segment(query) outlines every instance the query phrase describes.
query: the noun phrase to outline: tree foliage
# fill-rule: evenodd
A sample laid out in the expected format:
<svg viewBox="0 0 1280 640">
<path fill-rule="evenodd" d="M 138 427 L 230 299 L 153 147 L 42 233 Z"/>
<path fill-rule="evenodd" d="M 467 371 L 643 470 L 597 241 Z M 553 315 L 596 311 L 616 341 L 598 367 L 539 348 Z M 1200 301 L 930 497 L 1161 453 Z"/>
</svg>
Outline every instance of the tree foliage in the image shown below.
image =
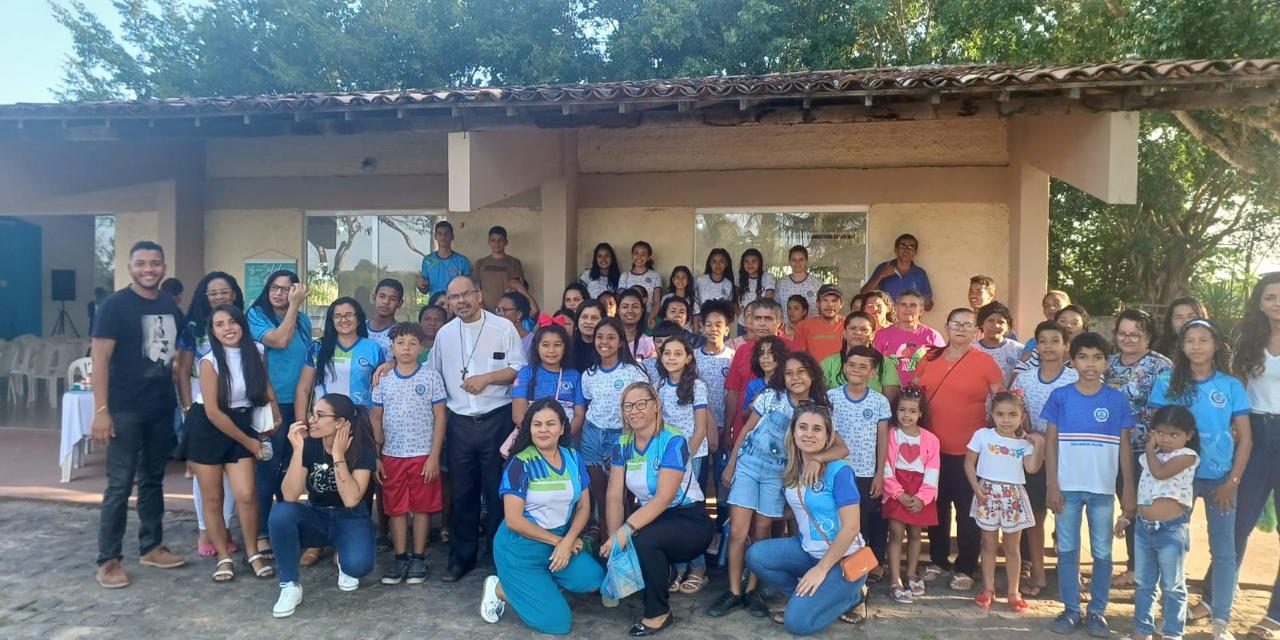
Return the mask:
<svg viewBox="0 0 1280 640">
<path fill-rule="evenodd" d="M 1280 4 L 1270 0 L 738 0 L 205 0 L 115 0 L 122 26 L 116 34 L 77 0 L 51 0 L 58 19 L 72 33 L 74 45 L 60 93 L 64 99 L 213 95 L 610 80 L 944 63 L 1058 63 L 1122 59 L 1280 57 Z M 1097 311 L 1107 311 L 1119 302 L 1157 302 L 1190 289 L 1193 279 L 1211 276 L 1252 254 L 1276 223 L 1277 178 L 1280 174 L 1280 106 L 1144 116 L 1138 205 L 1108 206 L 1062 184 L 1053 184 L 1051 283 L 1071 289 Z"/>
</svg>

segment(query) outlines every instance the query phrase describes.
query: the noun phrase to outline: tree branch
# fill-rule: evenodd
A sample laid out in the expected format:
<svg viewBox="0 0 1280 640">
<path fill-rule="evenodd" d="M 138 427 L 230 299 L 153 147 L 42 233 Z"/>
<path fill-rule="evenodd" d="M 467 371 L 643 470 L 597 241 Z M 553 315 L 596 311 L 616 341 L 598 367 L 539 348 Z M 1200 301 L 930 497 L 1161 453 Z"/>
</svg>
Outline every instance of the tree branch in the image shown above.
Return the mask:
<svg viewBox="0 0 1280 640">
<path fill-rule="evenodd" d="M 1230 147 L 1220 138 L 1207 130 L 1186 111 L 1173 111 L 1172 113 L 1192 137 L 1218 155 L 1221 159 L 1249 175 L 1259 175 L 1262 169 L 1256 161 L 1240 153 Z"/>
</svg>

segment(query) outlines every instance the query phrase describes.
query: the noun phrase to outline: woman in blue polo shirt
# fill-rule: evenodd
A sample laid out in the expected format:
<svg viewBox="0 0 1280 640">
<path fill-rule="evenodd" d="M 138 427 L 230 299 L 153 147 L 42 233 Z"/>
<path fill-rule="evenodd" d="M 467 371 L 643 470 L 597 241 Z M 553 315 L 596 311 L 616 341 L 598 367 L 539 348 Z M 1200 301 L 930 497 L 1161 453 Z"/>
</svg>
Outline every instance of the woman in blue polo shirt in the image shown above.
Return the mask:
<svg viewBox="0 0 1280 640">
<path fill-rule="evenodd" d="M 1178 335 L 1172 371 L 1161 374 L 1154 384 L 1149 397 L 1149 406 L 1154 409 L 1173 404 L 1188 407 L 1194 416 L 1201 443 L 1201 461 L 1196 471 L 1194 485 L 1195 499 L 1205 499 L 1211 563 L 1204 585 L 1203 601 L 1188 609 L 1188 620 L 1202 618 L 1207 613 L 1211 615 L 1216 637 L 1219 629 L 1226 629 L 1235 595 L 1238 561 L 1235 539 L 1236 517 L 1236 495 L 1252 446 L 1248 396 L 1242 382 L 1228 374 L 1228 347 L 1218 329 L 1207 320 L 1198 319 L 1185 323 Z"/>
<path fill-rule="evenodd" d="M 324 332 L 319 340 L 312 343 L 306 362 L 297 380 L 294 411 L 297 421 L 303 421 L 313 389 L 317 398 L 332 393 L 347 395 L 355 404 L 372 407 L 371 392 L 374 371 L 388 359 L 385 351 L 378 343 L 368 338 L 365 313 L 357 301 L 349 297 L 341 297 L 330 304 L 326 313 Z"/>
<path fill-rule="evenodd" d="M 621 405 L 624 433 L 612 450 L 607 495 L 607 519 L 612 535 L 600 548 L 605 558 L 612 554 L 614 544 L 621 548 L 634 543 L 644 581 L 644 616 L 629 629 L 629 635 L 635 637 L 655 635 L 676 622 L 669 608 L 669 572 L 672 564 L 689 561 L 705 551 L 711 539 L 714 527 L 704 508 L 702 491 L 692 471 L 688 441 L 677 430 L 662 423 L 660 401 L 654 388 L 648 382 L 633 382 L 623 390 Z M 628 491 L 641 506 L 624 519 Z"/>
<path fill-rule="evenodd" d="M 580 456 L 570 448 L 568 418 L 562 405 L 552 398 L 532 402 L 519 428 L 511 458 L 504 471 L 499 492 L 502 497 L 505 517 L 496 534 L 493 547 L 497 575 L 486 578 L 480 612 L 485 622 L 496 623 L 509 603 L 526 624 L 540 633 L 569 634 L 573 616 L 561 589 L 576 593 L 587 593 L 599 589 L 605 574 L 600 566 L 584 549 L 581 535 L 590 518 L 589 477 Z"/>
<path fill-rule="evenodd" d="M 253 339 L 265 347 L 269 381 L 278 400 L 280 414 L 285 421 L 296 418 L 294 406 L 296 383 L 303 369 L 312 339 L 312 325 L 303 308 L 307 291 L 295 273 L 284 269 L 271 273 L 246 314 Z M 274 499 L 283 502 L 282 483 L 292 452 L 286 429 L 277 429 L 270 437 L 273 453 L 272 459 L 257 462 L 255 480 L 260 516 L 259 551 L 271 558 L 271 551 L 267 539 L 269 518 Z"/>
<path fill-rule="evenodd" d="M 835 446 L 836 438 L 830 410 L 819 405 L 806 405 L 796 410 L 786 437 L 788 462 L 783 474 L 784 495 L 796 518 L 798 536 L 758 541 L 747 550 L 746 565 L 766 583 L 789 596 L 785 612 L 774 616 L 774 622 L 783 624 L 788 632 L 797 635 L 811 635 L 824 629 L 862 600 L 865 577 L 849 582 L 842 572 L 841 561 L 865 545 L 860 530 L 860 498 L 852 468 L 844 458 L 822 463 L 819 455 Z M 817 483 L 807 484 L 801 478 L 803 470 L 812 461 L 821 465 Z"/>
</svg>

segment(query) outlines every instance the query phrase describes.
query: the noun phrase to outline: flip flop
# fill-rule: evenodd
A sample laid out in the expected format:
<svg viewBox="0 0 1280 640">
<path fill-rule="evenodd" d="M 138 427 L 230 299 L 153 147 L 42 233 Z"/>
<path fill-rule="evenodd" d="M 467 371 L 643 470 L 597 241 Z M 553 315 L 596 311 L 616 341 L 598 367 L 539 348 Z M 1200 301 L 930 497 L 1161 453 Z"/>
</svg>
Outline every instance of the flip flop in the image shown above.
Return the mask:
<svg viewBox="0 0 1280 640">
<path fill-rule="evenodd" d="M 1019 590 L 1024 597 L 1038 598 L 1041 592 L 1047 585 L 1036 585 L 1028 583 L 1024 583 L 1020 585 Z"/>
<path fill-rule="evenodd" d="M 217 553 L 216 549 L 211 542 L 207 542 L 198 544 L 197 552 L 199 557 L 208 558 L 215 557 Z"/>
<path fill-rule="evenodd" d="M 949 589 L 956 591 L 966 591 L 973 588 L 974 582 L 971 577 L 963 574 L 954 575 L 949 584 Z"/>
<path fill-rule="evenodd" d="M 1247 637 L 1257 640 L 1280 640 L 1280 629 L 1275 629 L 1265 626 L 1261 622 L 1250 627 L 1248 631 Z"/>
</svg>

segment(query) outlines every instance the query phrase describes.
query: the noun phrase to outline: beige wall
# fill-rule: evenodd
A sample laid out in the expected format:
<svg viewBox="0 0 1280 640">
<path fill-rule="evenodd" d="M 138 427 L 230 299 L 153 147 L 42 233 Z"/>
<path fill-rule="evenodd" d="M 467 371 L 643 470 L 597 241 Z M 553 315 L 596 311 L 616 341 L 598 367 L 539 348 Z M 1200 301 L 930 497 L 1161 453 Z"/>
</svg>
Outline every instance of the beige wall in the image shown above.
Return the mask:
<svg viewBox="0 0 1280 640">
<path fill-rule="evenodd" d="M 129 250 L 135 242 L 146 239 L 155 240 L 159 233 L 159 225 L 158 214 L 154 211 L 116 213 L 115 287 L 115 289 L 126 287 L 131 281 L 128 270 Z"/>
<path fill-rule="evenodd" d="M 88 336 L 89 321 L 86 304 L 93 298 L 94 254 L 94 217 L 90 215 L 27 216 L 24 220 L 41 227 L 42 262 L 40 266 L 42 310 L 41 328 L 44 335 L 48 335 L 58 316 L 61 305 L 52 300 L 51 270 L 71 269 L 76 272 L 75 286 L 76 300 L 66 302 L 66 310 L 81 336 Z"/>
<path fill-rule="evenodd" d="M 236 178 L 331 176 L 446 174 L 448 169 L 446 133 L 401 132 L 397 133 L 323 136 L 292 136 L 214 139 L 208 142 L 206 159 L 208 176 L 213 179 Z"/>
<path fill-rule="evenodd" d="M 244 260 L 250 258 L 296 260 L 299 269 L 303 269 L 303 258 L 300 254 L 303 246 L 303 211 L 296 210 L 209 210 L 205 216 L 205 271 L 223 271 L 233 276 L 244 286 Z M 246 304 L 257 296 L 259 291 L 245 291 Z"/>
<path fill-rule="evenodd" d="M 789 169 L 901 167 L 908 166 L 999 166 L 1008 163 L 1006 123 L 1001 119 L 984 119 L 832 124 L 774 125 L 728 127 L 681 126 L 622 129 L 583 129 L 579 135 L 578 150 L 581 173 L 608 173 L 694 171 L 781 168 Z"/>
<path fill-rule="evenodd" d="M 593 248 L 600 242 L 609 242 L 617 252 L 620 269 L 625 270 L 631 265 L 630 246 L 637 240 L 647 240 L 654 248 L 655 269 L 663 276 L 664 286 L 673 266 L 703 264 L 694 257 L 694 221 L 695 209 L 691 207 L 633 207 L 629 208 L 579 208 L 577 268 L 571 275 L 575 279 L 591 265 Z M 694 270 L 695 274 L 702 272 L 700 267 Z"/>
</svg>

